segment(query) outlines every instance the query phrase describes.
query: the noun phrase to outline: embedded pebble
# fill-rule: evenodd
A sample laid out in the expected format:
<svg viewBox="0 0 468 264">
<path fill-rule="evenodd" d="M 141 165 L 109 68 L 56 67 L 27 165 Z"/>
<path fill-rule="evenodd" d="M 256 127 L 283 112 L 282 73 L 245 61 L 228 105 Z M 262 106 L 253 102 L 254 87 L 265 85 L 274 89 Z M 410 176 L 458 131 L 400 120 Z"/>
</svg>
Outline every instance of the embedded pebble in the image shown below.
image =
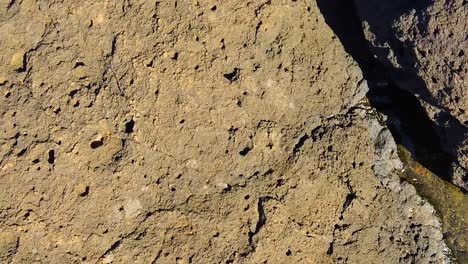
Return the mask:
<svg viewBox="0 0 468 264">
<path fill-rule="evenodd" d="M 93 21 L 90 19 L 89 19 L 84 22 L 85 26 L 89 28 L 93 26 Z"/>
<path fill-rule="evenodd" d="M 89 192 L 89 186 L 83 183 L 79 183 L 75 188 L 74 191 L 77 195 L 82 196 L 82 197 L 87 195 Z"/>
<path fill-rule="evenodd" d="M 25 52 L 23 51 L 18 51 L 11 57 L 10 64 L 13 68 L 13 69 L 17 71 L 21 71 L 25 69 Z"/>
</svg>

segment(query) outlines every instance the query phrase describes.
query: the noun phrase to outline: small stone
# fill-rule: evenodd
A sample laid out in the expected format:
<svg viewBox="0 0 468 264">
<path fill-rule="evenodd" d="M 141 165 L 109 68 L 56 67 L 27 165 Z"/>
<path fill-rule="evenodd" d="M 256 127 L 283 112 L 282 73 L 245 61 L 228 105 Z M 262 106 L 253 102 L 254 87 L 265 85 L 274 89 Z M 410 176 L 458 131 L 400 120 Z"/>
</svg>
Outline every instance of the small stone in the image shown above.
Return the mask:
<svg viewBox="0 0 468 264">
<path fill-rule="evenodd" d="M 74 107 L 78 107 L 80 104 L 80 102 L 78 98 L 73 98 L 71 101 L 71 105 Z"/>
<path fill-rule="evenodd" d="M 148 67 L 151 67 L 153 64 L 153 58 L 148 58 L 144 60 L 144 65 Z"/>
<path fill-rule="evenodd" d="M 126 218 L 134 218 L 140 214 L 141 213 L 141 209 L 143 209 L 143 208 L 140 201 L 137 199 L 128 199 L 125 204 L 124 206 L 125 214 Z"/>
<path fill-rule="evenodd" d="M 25 68 L 25 53 L 24 51 L 20 51 L 13 54 L 13 55 L 11 59 L 10 64 L 12 66 L 14 70 L 19 71 L 23 71 Z"/>
<path fill-rule="evenodd" d="M 77 184 L 74 190 L 76 194 L 82 197 L 86 196 L 87 194 L 88 196 L 89 190 L 89 186 L 83 183 L 79 183 L 78 186 Z"/>
<path fill-rule="evenodd" d="M 87 77 L 87 73 L 85 68 L 83 67 L 79 67 L 75 69 L 73 73 L 74 77 L 78 79 L 83 79 Z"/>
<path fill-rule="evenodd" d="M 85 24 L 85 26 L 89 28 L 93 26 L 93 21 L 91 19 L 87 19 L 84 24 Z"/>
<path fill-rule="evenodd" d="M 224 182 L 220 182 L 216 184 L 217 186 L 218 187 L 223 191 L 229 190 L 230 188 L 229 184 L 228 184 Z"/>
<path fill-rule="evenodd" d="M 178 56 L 178 53 L 176 51 L 172 50 L 170 51 L 169 51 L 163 54 L 163 58 L 168 58 L 173 60 L 177 60 Z"/>
</svg>

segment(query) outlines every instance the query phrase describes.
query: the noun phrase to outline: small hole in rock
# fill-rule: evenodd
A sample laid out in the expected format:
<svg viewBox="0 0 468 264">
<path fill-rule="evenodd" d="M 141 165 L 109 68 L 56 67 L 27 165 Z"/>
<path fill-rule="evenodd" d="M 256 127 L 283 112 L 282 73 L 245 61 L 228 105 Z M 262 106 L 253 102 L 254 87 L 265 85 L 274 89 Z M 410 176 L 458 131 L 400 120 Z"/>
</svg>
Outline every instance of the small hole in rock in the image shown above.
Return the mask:
<svg viewBox="0 0 468 264">
<path fill-rule="evenodd" d="M 76 62 L 74 66 L 74 68 L 76 68 L 81 67 L 86 65 L 82 62 Z"/>
<path fill-rule="evenodd" d="M 134 127 L 135 123 L 133 119 L 132 119 L 126 123 L 125 126 L 125 133 L 129 134 L 134 132 Z"/>
<path fill-rule="evenodd" d="M 217 6 L 215 5 L 211 7 L 211 11 L 216 11 L 217 10 Z"/>
<path fill-rule="evenodd" d="M 86 186 L 83 192 L 79 194 L 79 196 L 84 197 L 88 195 L 89 193 L 89 188 L 90 190 L 89 186 Z M 121 212 L 120 208 L 119 209 Z M 122 209 L 123 211 L 123 208 Z"/>
<path fill-rule="evenodd" d="M 292 254 L 291 250 L 289 248 L 286 253 L 286 256 L 291 256 Z"/>
<path fill-rule="evenodd" d="M 102 146 L 103 144 L 103 140 L 101 139 L 93 141 L 92 141 L 90 145 L 90 146 L 92 149 L 96 149 Z"/>
<path fill-rule="evenodd" d="M 49 150 L 48 154 L 48 158 L 47 160 L 49 164 L 54 164 L 55 162 L 55 151 L 53 150 Z"/>
<path fill-rule="evenodd" d="M 426 52 L 422 50 L 418 50 L 418 51 L 422 57 L 426 57 Z"/>
<path fill-rule="evenodd" d="M 73 98 L 78 92 L 78 90 L 73 90 L 69 92 L 69 96 Z"/>
<path fill-rule="evenodd" d="M 282 179 L 277 179 L 276 187 L 280 187 L 280 186 L 284 185 L 284 180 Z"/>
<path fill-rule="evenodd" d="M 223 76 L 228 80 L 231 82 L 233 82 L 239 79 L 240 71 L 240 69 L 238 68 L 234 68 L 232 72 L 224 74 Z"/>
<path fill-rule="evenodd" d="M 242 156 L 246 156 L 251 150 L 251 149 L 250 147 L 246 147 L 238 153 Z"/>
<path fill-rule="evenodd" d="M 21 149 L 17 155 L 17 157 L 21 157 L 22 156 L 26 153 L 27 149 Z"/>
</svg>

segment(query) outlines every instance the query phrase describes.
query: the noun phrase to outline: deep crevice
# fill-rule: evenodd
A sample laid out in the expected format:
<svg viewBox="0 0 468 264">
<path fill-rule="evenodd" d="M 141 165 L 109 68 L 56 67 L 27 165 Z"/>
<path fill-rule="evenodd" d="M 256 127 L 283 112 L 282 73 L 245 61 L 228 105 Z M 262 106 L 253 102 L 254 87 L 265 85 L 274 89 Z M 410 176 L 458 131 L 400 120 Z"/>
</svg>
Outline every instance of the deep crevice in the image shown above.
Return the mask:
<svg viewBox="0 0 468 264">
<path fill-rule="evenodd" d="M 267 196 L 265 197 L 260 197 L 257 204 L 258 218 L 254 231 L 249 231 L 248 236 L 248 240 L 250 249 L 248 251 L 241 254 L 242 257 L 246 257 L 252 253 L 255 252 L 256 248 L 256 244 L 254 241 L 254 237 L 259 233 L 262 228 L 266 223 L 267 220 L 264 208 L 264 203 L 270 200 L 275 198 Z"/>
<path fill-rule="evenodd" d="M 445 180 L 452 181 L 452 164 L 456 162 L 456 157 L 447 151 L 448 147 L 443 145 L 444 141 L 444 135 L 450 135 L 460 140 L 451 144 L 452 149 L 460 144 L 466 129 L 448 114 L 443 117 L 448 119 L 453 126 L 449 132 L 447 127 L 441 127 L 430 119 L 416 96 L 407 89 L 403 89 L 392 79 L 396 76 L 391 72 L 397 70 L 387 68 L 380 63 L 372 54 L 368 43 L 366 39 L 358 16 L 353 1 L 349 0 L 318 0 L 317 4 L 326 22 L 338 37 L 345 49 L 353 58 L 357 62 L 363 73 L 364 77 L 368 82 L 369 90 L 367 96 L 372 106 L 388 117 L 386 122 L 396 142 L 410 151 L 413 159 L 437 175 Z M 424 82 L 416 75 L 406 72 L 405 77 L 410 78 L 427 89 Z"/>
<path fill-rule="evenodd" d="M 293 149 L 293 155 L 296 156 L 307 140 L 310 138 L 308 134 L 305 134 L 299 138 L 298 143 L 297 142 Z"/>
</svg>

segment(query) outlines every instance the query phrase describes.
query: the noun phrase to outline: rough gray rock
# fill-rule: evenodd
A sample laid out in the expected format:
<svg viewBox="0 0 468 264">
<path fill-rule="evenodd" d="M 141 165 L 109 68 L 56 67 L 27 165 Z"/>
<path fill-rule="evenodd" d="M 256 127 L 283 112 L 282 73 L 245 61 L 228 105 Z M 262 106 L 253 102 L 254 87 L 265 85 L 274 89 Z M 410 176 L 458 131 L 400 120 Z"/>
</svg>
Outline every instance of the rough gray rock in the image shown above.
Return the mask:
<svg viewBox="0 0 468 264">
<path fill-rule="evenodd" d="M 373 54 L 390 72 L 393 80 L 397 82 L 400 87 L 416 95 L 437 128 L 445 150 L 452 155 L 457 157 L 457 161 L 452 165 L 453 182 L 468 190 L 467 182 L 468 166 L 468 71 L 466 67 L 468 60 L 466 53 L 468 49 L 468 19 L 468 6 L 464 0 L 448 1 L 437 0 L 407 1 L 402 0 L 394 1 L 362 0 L 354 0 L 359 18 L 362 20 L 365 34 Z"/>
</svg>

